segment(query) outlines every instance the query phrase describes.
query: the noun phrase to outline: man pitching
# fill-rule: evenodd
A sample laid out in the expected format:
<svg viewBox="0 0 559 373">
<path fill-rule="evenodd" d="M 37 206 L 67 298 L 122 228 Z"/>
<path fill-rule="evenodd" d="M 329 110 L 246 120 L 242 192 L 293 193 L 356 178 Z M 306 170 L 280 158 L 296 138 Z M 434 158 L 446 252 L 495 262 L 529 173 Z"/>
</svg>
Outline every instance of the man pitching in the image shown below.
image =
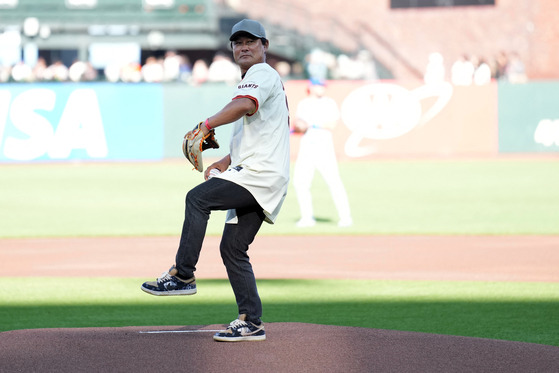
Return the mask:
<svg viewBox="0 0 559 373">
<path fill-rule="evenodd" d="M 261 318 L 262 306 L 251 264 L 247 252 L 263 222 L 274 223 L 286 196 L 289 180 L 289 116 L 286 97 L 279 74 L 265 62 L 269 44 L 264 27 L 257 21 L 245 19 L 233 26 L 230 38 L 234 59 L 241 69 L 242 79 L 235 90 L 232 101 L 219 111 L 186 135 L 184 150 L 193 164 L 201 169 L 202 161 L 200 152 L 206 148 L 217 146 L 212 130 L 218 126 L 233 124 L 233 130 L 229 154 L 211 165 L 204 171 L 205 181 L 188 192 L 181 238 L 175 260 L 175 265 L 155 281 L 143 283 L 142 290 L 153 295 L 194 295 L 197 289 L 194 275 L 211 210 L 228 210 L 220 247 L 220 252 L 237 302 L 239 316 L 223 331 L 216 333 L 213 338 L 218 341 L 258 341 L 267 339 Z"/>
</svg>

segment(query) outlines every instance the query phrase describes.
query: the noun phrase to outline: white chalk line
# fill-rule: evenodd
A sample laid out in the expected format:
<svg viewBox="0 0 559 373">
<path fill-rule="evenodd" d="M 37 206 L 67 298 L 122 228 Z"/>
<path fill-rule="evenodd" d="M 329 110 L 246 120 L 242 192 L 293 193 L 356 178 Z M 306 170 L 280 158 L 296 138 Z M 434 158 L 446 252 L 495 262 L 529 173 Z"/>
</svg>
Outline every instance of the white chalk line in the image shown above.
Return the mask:
<svg viewBox="0 0 559 373">
<path fill-rule="evenodd" d="M 170 330 L 166 331 L 140 331 L 139 334 L 158 334 L 177 333 L 212 333 L 219 332 L 222 330 Z"/>
</svg>

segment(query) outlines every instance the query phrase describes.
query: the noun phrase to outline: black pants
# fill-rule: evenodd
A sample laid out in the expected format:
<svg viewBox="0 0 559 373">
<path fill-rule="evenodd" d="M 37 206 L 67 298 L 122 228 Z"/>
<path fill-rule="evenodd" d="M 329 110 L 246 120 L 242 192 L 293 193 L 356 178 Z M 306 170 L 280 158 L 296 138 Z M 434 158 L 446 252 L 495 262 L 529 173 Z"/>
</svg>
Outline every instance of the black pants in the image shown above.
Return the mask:
<svg viewBox="0 0 559 373">
<path fill-rule="evenodd" d="M 262 224 L 265 217 L 260 206 L 248 190 L 232 182 L 217 178 L 211 178 L 188 192 L 186 199 L 185 216 L 180 243 L 176 257 L 176 266 L 181 277 L 188 278 L 194 276 L 211 211 L 235 209 L 238 220 L 236 224 L 225 224 L 220 245 L 220 251 L 223 262 L 226 268 L 229 280 L 236 298 L 239 314 L 246 314 L 249 321 L 259 322 L 262 315 L 262 305 L 257 289 L 255 278 L 247 252 Z"/>
</svg>

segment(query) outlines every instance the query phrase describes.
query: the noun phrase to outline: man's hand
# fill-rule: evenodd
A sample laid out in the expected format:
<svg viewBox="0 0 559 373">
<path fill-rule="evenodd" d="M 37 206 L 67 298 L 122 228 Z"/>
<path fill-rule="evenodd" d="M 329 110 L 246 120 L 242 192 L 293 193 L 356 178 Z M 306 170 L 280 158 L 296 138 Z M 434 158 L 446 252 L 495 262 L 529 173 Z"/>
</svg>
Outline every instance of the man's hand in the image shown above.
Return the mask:
<svg viewBox="0 0 559 373">
<path fill-rule="evenodd" d="M 196 170 L 202 173 L 203 169 L 202 151 L 211 148 L 220 148 L 215 135 L 214 129 L 210 130 L 204 126 L 203 122 L 201 122 L 195 126 L 193 130 L 188 132 L 184 137 L 182 147 L 183 153 Z"/>
<path fill-rule="evenodd" d="M 230 155 L 226 156 L 220 160 L 212 164 L 205 170 L 204 175 L 205 180 L 209 179 L 210 174 L 211 169 L 216 169 L 220 171 L 218 172 L 222 172 L 226 171 L 230 164 L 231 160 Z"/>
</svg>

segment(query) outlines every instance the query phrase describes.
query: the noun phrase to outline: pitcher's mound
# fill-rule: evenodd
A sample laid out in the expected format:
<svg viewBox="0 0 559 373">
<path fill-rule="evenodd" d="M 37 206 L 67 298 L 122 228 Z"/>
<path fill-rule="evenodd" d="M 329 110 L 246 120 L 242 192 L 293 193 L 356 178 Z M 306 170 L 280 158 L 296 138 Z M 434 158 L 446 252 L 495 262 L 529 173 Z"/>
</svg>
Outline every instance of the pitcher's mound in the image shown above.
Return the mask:
<svg viewBox="0 0 559 373">
<path fill-rule="evenodd" d="M 31 371 L 58 372 L 157 372 L 167 371 L 192 372 L 439 372 L 559 372 L 559 348 L 551 346 L 496 340 L 350 327 L 331 326 L 299 323 L 266 323 L 267 340 L 263 342 L 214 342 L 212 336 L 216 330 L 223 329 L 224 325 L 104 328 L 19 330 L 0 333 L 0 372 L 27 372 Z"/>
</svg>

